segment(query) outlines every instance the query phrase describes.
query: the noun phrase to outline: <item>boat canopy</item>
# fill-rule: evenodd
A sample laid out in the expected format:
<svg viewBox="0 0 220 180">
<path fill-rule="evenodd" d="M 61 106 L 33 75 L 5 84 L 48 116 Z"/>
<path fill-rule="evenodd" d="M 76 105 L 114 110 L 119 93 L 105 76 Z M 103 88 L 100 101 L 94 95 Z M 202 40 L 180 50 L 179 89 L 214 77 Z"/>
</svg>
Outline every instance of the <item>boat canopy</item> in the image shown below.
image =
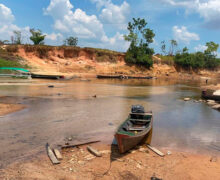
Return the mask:
<svg viewBox="0 0 220 180">
<path fill-rule="evenodd" d="M 8 67 L 0 67 L 0 70 L 13 70 L 17 71 L 28 72 L 29 74 L 30 71 L 22 68 Z"/>
<path fill-rule="evenodd" d="M 213 94 L 213 95 L 218 96 L 220 96 L 220 90 L 216 90 Z"/>
</svg>

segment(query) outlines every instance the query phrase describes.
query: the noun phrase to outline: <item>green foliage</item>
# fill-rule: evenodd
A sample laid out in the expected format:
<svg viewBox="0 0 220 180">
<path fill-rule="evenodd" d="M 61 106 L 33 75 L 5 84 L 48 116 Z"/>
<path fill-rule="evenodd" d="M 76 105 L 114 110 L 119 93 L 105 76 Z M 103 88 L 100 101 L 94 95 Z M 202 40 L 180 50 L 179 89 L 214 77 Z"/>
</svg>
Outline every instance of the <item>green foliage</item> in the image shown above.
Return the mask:
<svg viewBox="0 0 220 180">
<path fill-rule="evenodd" d="M 16 67 L 25 68 L 29 68 L 25 65 L 20 64 L 18 61 L 13 61 L 7 60 L 0 58 L 0 67 Z"/>
<path fill-rule="evenodd" d="M 174 50 L 178 45 L 177 41 L 172 39 L 171 41 L 170 39 L 170 45 L 171 43 L 169 55 L 172 56 L 174 54 Z"/>
<path fill-rule="evenodd" d="M 13 31 L 14 35 L 14 44 L 19 44 L 17 45 L 21 44 L 21 31 Z"/>
<path fill-rule="evenodd" d="M 216 56 L 217 55 L 217 51 L 219 47 L 219 44 L 217 44 L 211 41 L 212 42 L 208 42 L 206 43 L 207 49 L 205 51 L 206 55 L 207 54 Z"/>
<path fill-rule="evenodd" d="M 174 54 L 174 50 L 177 48 L 178 44 L 176 40 L 172 39 L 170 41 L 169 53 L 166 49 L 167 45 L 166 47 L 166 42 L 165 41 L 161 41 L 161 50 L 164 55 L 173 56 Z"/>
<path fill-rule="evenodd" d="M 161 50 L 164 55 L 168 54 L 166 52 L 166 46 L 165 41 L 161 41 Z"/>
<path fill-rule="evenodd" d="M 43 45 L 45 43 L 43 42 L 46 36 L 47 35 L 43 35 L 41 31 L 41 30 L 30 29 L 30 33 L 33 35 L 30 37 L 30 39 L 34 44 L 35 45 L 39 45 L 39 44 Z"/>
<path fill-rule="evenodd" d="M 153 42 L 153 39 L 155 35 L 151 29 L 147 28 L 146 29 L 147 22 L 143 19 L 138 18 L 138 19 L 133 18 L 133 22 L 129 22 L 128 25 L 127 30 L 128 28 L 129 33 L 128 35 L 124 35 L 124 38 L 125 40 L 130 42 L 130 46 L 128 50 L 127 51 L 125 58 L 126 63 L 130 64 L 134 64 L 144 66 L 148 68 L 149 68 L 153 65 L 152 56 L 154 52 L 154 50 L 148 46 L 150 45 L 149 44 Z"/>
<path fill-rule="evenodd" d="M 64 45 L 73 46 L 77 46 L 78 42 L 78 38 L 76 37 L 71 37 L 73 36 L 70 37 L 65 40 L 64 41 Z"/>
<path fill-rule="evenodd" d="M 152 56 L 153 52 L 153 49 L 142 48 L 138 47 L 131 47 L 133 48 L 129 48 L 126 54 L 125 59 L 126 63 L 130 64 L 134 64 L 144 66 L 148 68 L 150 68 L 153 64 Z"/>
<path fill-rule="evenodd" d="M 220 59 L 218 59 L 211 53 L 214 51 L 207 51 L 204 53 L 200 52 L 194 53 L 189 53 L 187 47 L 183 48 L 182 53 L 178 53 L 175 57 L 174 60 L 177 66 L 179 66 L 186 69 L 192 68 L 195 69 L 200 69 L 204 68 L 209 69 L 215 69 L 219 67 L 220 65 Z M 218 50 L 216 49 L 215 49 L 216 51 Z"/>
<path fill-rule="evenodd" d="M 166 64 L 170 66 L 173 66 L 174 64 L 174 56 L 164 56 L 160 55 L 159 57 L 161 60 L 160 64 L 161 63 L 162 64 Z"/>
<path fill-rule="evenodd" d="M 117 61 L 117 57 L 113 55 L 107 53 L 107 54 L 101 52 L 97 52 L 96 55 L 96 61 L 99 62 L 107 62 L 116 63 Z"/>
</svg>

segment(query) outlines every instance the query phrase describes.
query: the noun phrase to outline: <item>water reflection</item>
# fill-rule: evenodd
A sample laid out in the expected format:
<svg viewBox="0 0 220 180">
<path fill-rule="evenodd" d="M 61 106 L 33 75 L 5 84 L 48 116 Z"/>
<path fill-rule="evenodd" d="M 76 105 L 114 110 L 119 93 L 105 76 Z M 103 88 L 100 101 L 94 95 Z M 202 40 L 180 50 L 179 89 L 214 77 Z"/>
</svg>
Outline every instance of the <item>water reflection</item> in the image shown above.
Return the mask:
<svg viewBox="0 0 220 180">
<path fill-rule="evenodd" d="M 82 82 L 78 80 L 70 81 L 36 81 L 29 83 L 20 81 L 19 83 L 0 83 L 0 92 L 2 96 L 9 96 L 0 98 L 0 102 L 21 103 L 26 104 L 28 108 L 24 110 L 4 117 L 0 119 L 0 142 L 2 146 L 0 150 L 0 160 L 5 162 L 11 160 L 21 157 L 35 150 L 39 151 L 43 150 L 46 143 L 55 144 L 62 142 L 64 138 L 71 136 L 78 138 L 87 137 L 98 137 L 105 142 L 110 144 L 115 130 L 127 117 L 132 104 L 142 104 L 147 110 L 152 110 L 154 114 L 154 129 L 152 137 L 152 146 L 198 151 L 209 151 L 217 152 L 213 145 L 220 146 L 220 113 L 212 109 L 203 103 L 187 102 L 180 100 L 184 97 L 193 97 L 198 98 L 200 95 L 199 84 L 191 81 L 187 82 L 160 80 L 94 80 L 90 82 Z M 48 88 L 49 84 L 53 84 L 55 88 Z M 97 94 L 97 98 L 92 97 Z"/>
</svg>

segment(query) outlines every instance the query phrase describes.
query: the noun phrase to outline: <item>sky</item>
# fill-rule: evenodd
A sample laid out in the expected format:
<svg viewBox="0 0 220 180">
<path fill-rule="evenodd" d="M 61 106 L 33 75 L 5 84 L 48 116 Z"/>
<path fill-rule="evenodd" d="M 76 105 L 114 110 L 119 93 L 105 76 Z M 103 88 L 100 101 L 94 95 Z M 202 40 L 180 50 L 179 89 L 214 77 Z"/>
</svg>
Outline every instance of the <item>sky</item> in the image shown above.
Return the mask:
<svg viewBox="0 0 220 180">
<path fill-rule="evenodd" d="M 78 37 L 79 41 L 79 46 L 84 47 L 94 47 L 110 49 L 123 52 L 128 49 L 129 43 L 124 40 L 123 35 L 127 34 L 127 24 L 134 18 L 143 18 L 148 22 L 147 27 L 153 30 L 156 35 L 151 46 L 155 49 L 155 53 L 161 53 L 161 41 L 167 42 L 167 52 L 169 49 L 169 43 L 172 38 L 178 42 L 178 50 L 186 46 L 192 52 L 203 51 L 207 48 L 205 44 L 210 41 L 220 44 L 220 0 L 30 0 L 0 0 L 0 40 L 10 40 L 14 30 L 18 30 L 22 32 L 22 39 L 23 43 L 32 43 L 29 39 L 30 34 L 29 31 L 30 28 L 40 29 L 46 35 L 45 43 L 51 45 L 62 45 L 64 39 L 70 36 Z M 220 47 L 218 54 L 220 57 Z"/>
</svg>

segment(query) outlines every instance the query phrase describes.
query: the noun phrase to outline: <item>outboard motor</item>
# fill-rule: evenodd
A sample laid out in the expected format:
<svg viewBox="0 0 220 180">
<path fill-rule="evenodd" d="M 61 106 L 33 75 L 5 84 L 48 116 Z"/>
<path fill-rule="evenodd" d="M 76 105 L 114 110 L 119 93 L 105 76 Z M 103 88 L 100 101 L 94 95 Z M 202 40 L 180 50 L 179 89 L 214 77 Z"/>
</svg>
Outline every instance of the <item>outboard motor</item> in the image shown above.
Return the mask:
<svg viewBox="0 0 220 180">
<path fill-rule="evenodd" d="M 134 113 L 145 113 L 144 107 L 140 105 L 132 105 L 131 112 Z"/>
</svg>

